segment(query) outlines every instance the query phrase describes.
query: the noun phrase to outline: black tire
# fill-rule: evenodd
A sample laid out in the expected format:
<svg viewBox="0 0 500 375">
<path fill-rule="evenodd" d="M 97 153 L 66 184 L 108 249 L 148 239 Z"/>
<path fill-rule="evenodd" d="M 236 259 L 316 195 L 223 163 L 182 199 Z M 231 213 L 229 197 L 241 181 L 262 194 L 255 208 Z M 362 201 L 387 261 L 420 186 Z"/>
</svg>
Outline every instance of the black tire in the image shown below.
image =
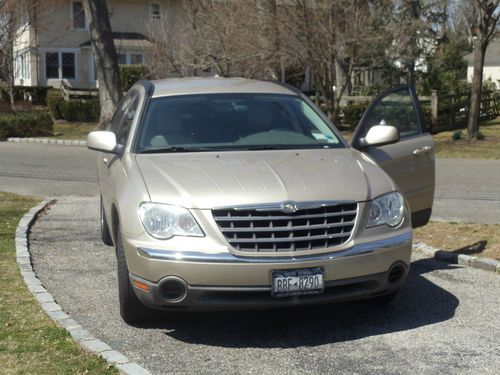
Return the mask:
<svg viewBox="0 0 500 375">
<path fill-rule="evenodd" d="M 132 325 L 147 322 L 150 317 L 151 310 L 140 302 L 134 291 L 129 278 L 129 274 L 120 231 L 118 227 L 116 235 L 116 251 L 118 275 L 118 290 L 119 296 L 120 314 L 125 323 Z"/>
<path fill-rule="evenodd" d="M 399 291 L 398 288 L 390 293 L 375 297 L 369 300 L 369 302 L 374 304 L 381 305 L 385 305 L 391 303 L 396 297 Z"/>
<path fill-rule="evenodd" d="M 104 212 L 104 209 L 102 201 L 102 197 L 101 196 L 100 203 L 100 221 L 101 237 L 102 241 L 105 245 L 112 246 L 113 246 L 113 242 L 109 228 Z"/>
</svg>

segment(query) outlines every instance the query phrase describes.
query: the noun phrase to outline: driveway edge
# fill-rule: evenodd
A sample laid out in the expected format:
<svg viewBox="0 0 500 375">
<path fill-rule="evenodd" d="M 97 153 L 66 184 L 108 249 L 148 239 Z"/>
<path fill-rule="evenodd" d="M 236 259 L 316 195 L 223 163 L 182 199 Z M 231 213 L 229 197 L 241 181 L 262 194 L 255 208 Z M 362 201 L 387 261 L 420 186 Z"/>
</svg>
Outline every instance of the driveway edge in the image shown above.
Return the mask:
<svg viewBox="0 0 500 375">
<path fill-rule="evenodd" d="M 79 147 L 86 146 L 86 141 L 72 140 L 59 139 L 37 138 L 28 138 L 10 137 L 12 138 L 7 138 L 7 142 L 14 143 L 34 143 L 52 145 L 78 146 Z"/>
<path fill-rule="evenodd" d="M 62 309 L 57 303 L 49 292 L 45 288 L 37 277 L 32 266 L 31 255 L 29 251 L 29 243 L 28 239 L 31 227 L 37 219 L 39 214 L 49 205 L 55 202 L 55 200 L 45 200 L 33 208 L 23 216 L 18 224 L 15 237 L 16 255 L 16 260 L 22 276 L 27 287 L 42 308 L 51 319 L 59 326 L 65 329 L 82 349 L 90 353 L 98 356 L 106 360 L 108 364 L 113 365 L 122 375 L 150 375 L 150 372 L 136 363 L 131 361 L 124 355 L 112 349 L 110 346 L 96 338 L 88 331 L 66 313 Z"/>
<path fill-rule="evenodd" d="M 490 258 L 471 256 L 464 254 L 459 254 L 443 250 L 421 243 L 413 243 L 413 249 L 416 249 L 426 255 L 441 261 L 470 267 L 495 272 L 500 274 L 500 261 L 495 260 Z"/>
</svg>

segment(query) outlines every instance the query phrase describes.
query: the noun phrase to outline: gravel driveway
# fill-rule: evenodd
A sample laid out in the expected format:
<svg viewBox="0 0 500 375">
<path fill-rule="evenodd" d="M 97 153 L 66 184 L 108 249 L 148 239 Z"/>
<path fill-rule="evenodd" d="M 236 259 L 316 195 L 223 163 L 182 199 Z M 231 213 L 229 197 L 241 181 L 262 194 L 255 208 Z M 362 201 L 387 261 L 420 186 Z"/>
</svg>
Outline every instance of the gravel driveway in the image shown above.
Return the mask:
<svg viewBox="0 0 500 375">
<path fill-rule="evenodd" d="M 361 303 L 254 312 L 159 314 L 150 325 L 140 328 L 128 327 L 119 317 L 116 286 L 114 250 L 101 244 L 98 229 L 98 200 L 94 198 L 63 198 L 39 219 L 31 233 L 31 248 L 35 269 L 41 280 L 64 310 L 99 338 L 156 374 L 175 373 L 246 373 L 251 374 L 310 373 L 397 374 L 407 373 L 430 374 L 493 374 L 500 369 L 500 330 L 498 316 L 500 309 L 500 276 L 490 272 L 460 267 L 414 256 L 409 282 L 392 306 L 376 307 Z"/>
</svg>

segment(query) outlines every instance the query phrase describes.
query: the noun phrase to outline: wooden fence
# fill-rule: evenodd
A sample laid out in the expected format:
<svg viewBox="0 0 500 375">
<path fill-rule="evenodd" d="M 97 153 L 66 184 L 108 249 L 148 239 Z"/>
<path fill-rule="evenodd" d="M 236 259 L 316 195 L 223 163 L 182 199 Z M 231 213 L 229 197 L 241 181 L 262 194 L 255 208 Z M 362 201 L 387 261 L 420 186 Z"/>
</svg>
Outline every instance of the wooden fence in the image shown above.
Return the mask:
<svg viewBox="0 0 500 375">
<path fill-rule="evenodd" d="M 420 96 L 419 98 L 425 115 L 428 128 L 433 132 L 463 128 L 466 126 L 468 116 L 470 97 L 470 92 L 447 94 L 439 94 L 437 90 L 433 90 L 431 96 Z M 482 93 L 481 106 L 481 119 L 486 119 L 493 118 L 500 115 L 500 91 L 485 91 Z M 367 105 L 376 97 L 372 96 L 343 96 L 340 102 L 340 107 L 344 108 L 351 105 Z M 324 110 L 325 102 L 322 97 L 316 99 L 313 95 L 311 99 L 320 105 Z"/>
</svg>

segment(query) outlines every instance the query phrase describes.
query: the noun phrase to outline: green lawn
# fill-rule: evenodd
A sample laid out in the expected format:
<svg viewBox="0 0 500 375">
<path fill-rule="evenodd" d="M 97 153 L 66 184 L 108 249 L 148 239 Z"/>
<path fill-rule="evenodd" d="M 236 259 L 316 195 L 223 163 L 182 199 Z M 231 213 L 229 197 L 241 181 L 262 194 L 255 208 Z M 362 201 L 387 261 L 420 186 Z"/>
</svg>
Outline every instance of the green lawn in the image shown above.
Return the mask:
<svg viewBox="0 0 500 375">
<path fill-rule="evenodd" d="M 55 139 L 74 140 L 86 140 L 88 133 L 96 129 L 98 123 L 73 122 L 69 122 L 57 120 L 54 124 L 54 135 L 45 138 Z"/>
<path fill-rule="evenodd" d="M 118 374 L 115 368 L 109 367 L 105 361 L 85 352 L 77 346 L 65 330 L 56 326 L 45 314 L 26 287 L 21 277 L 15 258 L 15 231 L 19 220 L 29 209 L 37 203 L 39 199 L 0 192 L 0 372 L 4 374 Z"/>
</svg>

